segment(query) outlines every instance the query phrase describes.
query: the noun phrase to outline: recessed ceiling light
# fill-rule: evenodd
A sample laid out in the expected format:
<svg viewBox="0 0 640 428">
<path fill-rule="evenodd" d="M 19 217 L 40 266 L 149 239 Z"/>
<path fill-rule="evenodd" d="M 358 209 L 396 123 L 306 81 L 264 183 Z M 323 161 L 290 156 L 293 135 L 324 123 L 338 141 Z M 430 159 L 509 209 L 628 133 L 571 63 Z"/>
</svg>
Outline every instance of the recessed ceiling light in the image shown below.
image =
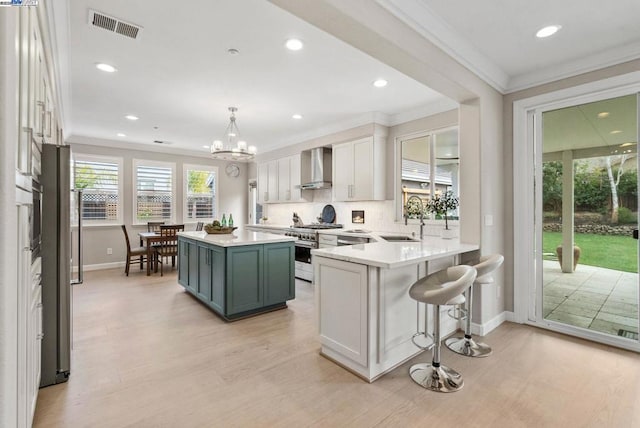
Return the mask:
<svg viewBox="0 0 640 428">
<path fill-rule="evenodd" d="M 117 133 L 117 136 L 120 137 L 126 137 L 126 134 L 122 133 Z"/>
<path fill-rule="evenodd" d="M 624 147 L 632 146 L 636 144 L 637 143 L 629 142 L 627 143 L 621 144 L 620 146 L 621 148 Z"/>
<path fill-rule="evenodd" d="M 293 114 L 292 117 L 294 119 L 302 119 L 302 115 L 298 114 Z"/>
<path fill-rule="evenodd" d="M 388 83 L 387 80 L 383 79 L 378 79 L 374 81 L 373 84 L 375 87 L 380 88 L 387 86 Z"/>
<path fill-rule="evenodd" d="M 298 39 L 290 39 L 288 40 L 287 40 L 285 45 L 289 50 L 296 51 L 301 50 L 303 47 L 303 42 Z"/>
<path fill-rule="evenodd" d="M 110 73 L 117 71 L 117 70 L 114 66 L 104 63 L 96 63 L 95 67 L 102 71 Z"/>
<path fill-rule="evenodd" d="M 536 37 L 541 38 L 545 38 L 550 36 L 554 34 L 562 28 L 560 25 L 551 25 L 545 27 L 541 29 L 536 33 Z"/>
<path fill-rule="evenodd" d="M 608 112 L 604 111 L 597 114 L 598 119 L 599 118 L 605 118 L 609 116 L 611 114 Z"/>
<path fill-rule="evenodd" d="M 609 133 L 611 134 L 618 134 L 624 132 L 621 130 L 614 130 Z"/>
<path fill-rule="evenodd" d="M 137 116 L 133 115 L 126 115 L 125 118 L 132 121 L 135 121 L 139 119 Z"/>
</svg>

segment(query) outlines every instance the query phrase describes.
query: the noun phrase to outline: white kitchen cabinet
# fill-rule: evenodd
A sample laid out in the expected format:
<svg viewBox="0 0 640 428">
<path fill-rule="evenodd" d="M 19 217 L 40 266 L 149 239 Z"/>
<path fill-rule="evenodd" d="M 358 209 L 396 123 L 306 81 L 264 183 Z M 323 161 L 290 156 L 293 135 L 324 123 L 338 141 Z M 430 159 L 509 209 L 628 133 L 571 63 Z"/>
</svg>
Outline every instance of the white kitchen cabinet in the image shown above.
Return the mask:
<svg viewBox="0 0 640 428">
<path fill-rule="evenodd" d="M 30 65 L 31 59 L 30 54 L 31 18 L 31 14 L 29 8 L 21 8 L 19 11 L 19 72 L 18 76 L 19 94 L 19 131 L 18 144 L 16 152 L 16 170 L 18 174 L 28 174 L 30 169 L 29 165 L 30 159 L 30 149 L 33 131 L 30 127 L 30 91 L 34 90 L 30 76 Z"/>
<path fill-rule="evenodd" d="M 275 203 L 302 202 L 306 201 L 303 196 L 300 188 L 301 180 L 301 154 L 290 156 L 259 164 L 257 165 L 258 177 L 258 194 L 260 203 Z"/>
<path fill-rule="evenodd" d="M 333 146 L 333 201 L 352 201 L 385 200 L 385 161 L 384 157 L 385 145 L 385 136 L 375 136 Z"/>
<path fill-rule="evenodd" d="M 269 203 L 278 201 L 278 160 L 259 164 L 257 165 L 258 179 L 258 198 L 260 203 Z"/>
<path fill-rule="evenodd" d="M 291 199 L 290 169 L 290 160 L 287 156 L 286 158 L 277 159 L 278 192 L 278 202 L 289 202 Z"/>
<path fill-rule="evenodd" d="M 319 248 L 327 248 L 334 247 L 338 245 L 338 237 L 337 235 L 333 235 L 321 233 L 318 233 L 318 240 Z"/>
<path fill-rule="evenodd" d="M 316 308 L 320 314 L 331 310 L 332 317 L 320 316 L 318 322 L 320 340 L 326 355 L 335 359 L 336 355 L 354 362 L 357 366 L 368 367 L 368 339 L 367 335 L 368 327 L 368 267 L 364 265 L 322 258 L 320 263 L 315 263 L 314 280 L 316 287 Z"/>
</svg>

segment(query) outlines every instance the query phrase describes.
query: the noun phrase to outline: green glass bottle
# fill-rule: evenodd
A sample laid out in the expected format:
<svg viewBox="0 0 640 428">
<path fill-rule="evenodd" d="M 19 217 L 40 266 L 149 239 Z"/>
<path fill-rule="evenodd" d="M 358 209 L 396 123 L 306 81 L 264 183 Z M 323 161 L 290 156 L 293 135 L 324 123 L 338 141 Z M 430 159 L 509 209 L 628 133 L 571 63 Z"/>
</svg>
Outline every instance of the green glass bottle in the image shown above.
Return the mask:
<svg viewBox="0 0 640 428">
<path fill-rule="evenodd" d="M 221 227 L 227 227 L 227 222 L 225 214 L 223 214 L 221 222 Z"/>
<path fill-rule="evenodd" d="M 229 227 L 233 227 L 234 224 L 232 214 L 229 215 L 228 225 Z"/>
</svg>

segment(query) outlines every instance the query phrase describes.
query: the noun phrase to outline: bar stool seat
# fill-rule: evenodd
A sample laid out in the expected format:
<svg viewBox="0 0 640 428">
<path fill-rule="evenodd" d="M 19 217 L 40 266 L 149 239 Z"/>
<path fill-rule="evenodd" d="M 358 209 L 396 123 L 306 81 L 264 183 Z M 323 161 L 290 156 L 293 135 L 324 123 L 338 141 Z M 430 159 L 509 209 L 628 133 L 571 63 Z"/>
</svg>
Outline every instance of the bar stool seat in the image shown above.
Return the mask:
<svg viewBox="0 0 640 428">
<path fill-rule="evenodd" d="M 465 332 L 463 337 L 451 337 L 445 340 L 445 345 L 451 350 L 456 353 L 470 357 L 484 357 L 489 356 L 492 352 L 491 347 L 484 343 L 475 341 L 472 336 L 471 331 L 473 292 L 475 287 L 493 283 L 494 282 L 493 275 L 494 271 L 498 269 L 503 262 L 504 258 L 501 254 L 494 254 L 481 257 L 479 263 L 473 266 L 477 272 L 477 276 L 471 287 L 465 292 L 466 296 L 466 317 Z"/>
<path fill-rule="evenodd" d="M 433 335 L 432 364 L 422 363 L 413 365 L 409 371 L 411 378 L 422 387 L 439 392 L 453 392 L 462 388 L 464 382 L 461 375 L 451 368 L 441 365 L 440 358 L 441 343 L 440 332 L 440 305 L 458 305 L 466 302 L 463 294 L 472 284 L 476 277 L 476 269 L 470 266 L 460 265 L 442 270 L 429 275 L 419 280 L 411 286 L 409 293 L 410 297 L 420 302 L 433 305 L 433 320 L 434 324 Z"/>
</svg>

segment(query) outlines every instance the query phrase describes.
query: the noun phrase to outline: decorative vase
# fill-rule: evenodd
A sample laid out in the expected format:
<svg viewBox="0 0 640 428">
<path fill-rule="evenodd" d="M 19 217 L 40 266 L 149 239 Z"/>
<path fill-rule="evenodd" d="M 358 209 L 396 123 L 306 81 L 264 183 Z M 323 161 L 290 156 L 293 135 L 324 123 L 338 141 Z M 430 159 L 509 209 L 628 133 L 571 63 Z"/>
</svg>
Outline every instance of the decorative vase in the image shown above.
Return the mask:
<svg viewBox="0 0 640 428">
<path fill-rule="evenodd" d="M 575 271 L 577 265 L 581 254 L 581 248 L 575 245 L 573 247 L 573 270 Z M 562 267 L 562 245 L 560 245 L 556 247 L 556 252 L 560 266 Z"/>
<path fill-rule="evenodd" d="M 442 229 L 441 232 L 441 238 L 446 239 L 452 239 L 456 237 L 456 231 L 453 229 Z"/>
</svg>

